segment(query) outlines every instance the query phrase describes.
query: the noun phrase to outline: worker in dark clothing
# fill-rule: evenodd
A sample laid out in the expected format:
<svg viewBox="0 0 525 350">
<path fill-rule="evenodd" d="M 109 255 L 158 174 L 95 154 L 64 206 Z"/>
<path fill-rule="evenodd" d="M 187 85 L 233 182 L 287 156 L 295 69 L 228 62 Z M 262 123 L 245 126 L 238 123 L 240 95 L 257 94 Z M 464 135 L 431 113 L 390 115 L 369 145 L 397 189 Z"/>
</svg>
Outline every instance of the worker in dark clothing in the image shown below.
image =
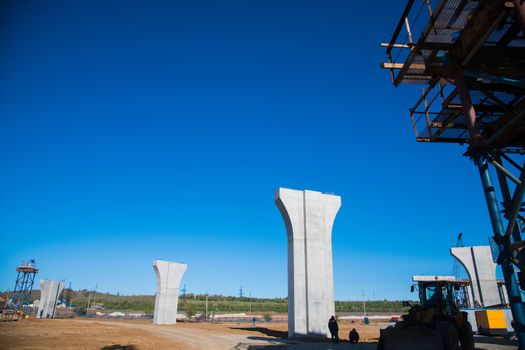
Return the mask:
<svg viewBox="0 0 525 350">
<path fill-rule="evenodd" d="M 337 321 L 335 317 L 336 316 L 332 316 L 329 321 L 328 324 L 329 329 L 331 334 L 332 342 L 335 343 L 339 343 L 339 339 L 338 334 L 339 329 Z"/>
<path fill-rule="evenodd" d="M 359 340 L 359 335 L 355 328 L 354 328 L 350 331 L 349 336 L 349 342 L 352 344 L 357 344 Z"/>
</svg>

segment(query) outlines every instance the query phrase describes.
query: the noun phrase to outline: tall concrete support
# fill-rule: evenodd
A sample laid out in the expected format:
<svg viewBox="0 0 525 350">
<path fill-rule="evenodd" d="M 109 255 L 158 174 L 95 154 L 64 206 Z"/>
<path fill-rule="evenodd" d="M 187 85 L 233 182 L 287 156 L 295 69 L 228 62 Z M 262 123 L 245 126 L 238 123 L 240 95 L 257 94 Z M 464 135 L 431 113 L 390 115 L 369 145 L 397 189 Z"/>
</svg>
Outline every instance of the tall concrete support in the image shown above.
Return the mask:
<svg viewBox="0 0 525 350">
<path fill-rule="evenodd" d="M 332 228 L 335 217 L 341 205 L 341 197 L 308 190 L 302 191 L 280 188 L 275 192 L 275 202 L 280 211 L 286 226 L 288 241 L 288 337 L 326 337 L 329 333 L 327 324 L 330 316 L 335 315 L 332 258 Z"/>
<path fill-rule="evenodd" d="M 175 324 L 176 320 L 178 303 L 179 288 L 180 282 L 187 268 L 187 264 L 158 260 L 153 260 L 153 267 L 156 275 L 157 285 L 153 323 L 158 324 Z"/>
<path fill-rule="evenodd" d="M 493 261 L 490 246 L 473 246 L 471 247 L 453 247 L 450 251 L 452 256 L 459 260 L 466 270 L 469 276 L 471 283 L 471 292 L 474 302 L 470 304 L 474 306 L 478 304 L 482 307 L 489 307 L 495 305 L 501 304 L 501 300 L 496 277 L 496 265 Z"/>
<path fill-rule="evenodd" d="M 40 282 L 40 289 L 41 295 L 37 311 L 37 318 L 54 318 L 56 313 L 56 308 L 59 297 L 61 293 L 64 288 L 64 282 L 60 281 L 46 280 L 42 279 Z"/>
</svg>

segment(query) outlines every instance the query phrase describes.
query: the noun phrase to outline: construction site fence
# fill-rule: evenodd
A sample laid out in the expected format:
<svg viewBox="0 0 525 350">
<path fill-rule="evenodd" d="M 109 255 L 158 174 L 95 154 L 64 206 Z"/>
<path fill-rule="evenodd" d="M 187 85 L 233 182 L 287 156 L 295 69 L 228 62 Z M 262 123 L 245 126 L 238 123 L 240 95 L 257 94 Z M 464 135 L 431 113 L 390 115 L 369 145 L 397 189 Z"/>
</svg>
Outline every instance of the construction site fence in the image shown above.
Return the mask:
<svg viewBox="0 0 525 350">
<path fill-rule="evenodd" d="M 101 319 L 122 320 L 153 320 L 153 315 L 151 314 L 133 314 L 117 315 L 105 314 L 99 315 L 88 313 L 89 314 L 79 315 L 75 315 L 76 318 L 77 317 L 93 319 Z M 65 315 L 57 314 L 56 316 L 57 318 L 62 317 L 62 318 L 67 317 L 74 317 L 75 316 L 70 315 Z"/>
<path fill-rule="evenodd" d="M 285 316 L 273 316 L 270 318 L 266 318 L 263 316 L 251 316 L 235 317 L 223 316 L 225 317 L 219 316 L 215 316 L 207 320 L 208 323 L 221 323 L 236 322 L 240 323 L 249 322 L 253 322 L 255 317 L 256 323 L 261 322 L 286 323 L 289 319 Z M 195 320 L 198 322 L 206 322 L 205 318 Z"/>
<path fill-rule="evenodd" d="M 225 316 L 215 315 L 207 319 L 203 316 L 197 316 L 190 319 L 186 318 L 178 318 L 176 322 L 189 323 L 251 323 L 255 320 L 258 323 L 262 322 L 283 323 L 287 322 L 288 318 L 285 316 L 274 316 L 270 318 L 262 316 Z M 110 313 L 96 314 L 92 313 L 88 313 L 81 315 L 76 314 L 73 312 L 66 312 L 62 311 L 56 313 L 55 318 L 64 318 L 79 317 L 93 319 L 131 320 L 153 320 L 153 314 L 141 314 L 127 313 L 123 315 L 117 315 Z"/>
</svg>

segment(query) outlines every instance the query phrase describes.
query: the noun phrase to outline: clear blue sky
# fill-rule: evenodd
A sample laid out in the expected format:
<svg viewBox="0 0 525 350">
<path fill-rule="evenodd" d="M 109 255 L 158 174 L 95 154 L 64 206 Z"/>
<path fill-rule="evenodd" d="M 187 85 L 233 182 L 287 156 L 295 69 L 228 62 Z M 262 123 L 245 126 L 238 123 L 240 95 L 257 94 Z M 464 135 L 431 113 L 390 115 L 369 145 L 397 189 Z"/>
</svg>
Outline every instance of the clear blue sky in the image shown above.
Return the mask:
<svg viewBox="0 0 525 350">
<path fill-rule="evenodd" d="M 343 204 L 335 222 L 332 239 L 336 299 L 359 299 L 363 289 L 368 298 L 407 299 L 412 274 L 451 274 L 452 260 L 447 251 L 462 230 L 466 244 L 486 244 L 490 226 L 477 171 L 458 145 L 416 144 L 407 110 L 418 97 L 420 87 L 393 88 L 388 72 L 378 68 L 385 57 L 379 42 L 388 41 L 404 6 L 404 1 L 362 2 L 346 1 L 2 1 L 0 12 L 0 228 L 2 255 L 0 262 L 0 290 L 13 289 L 16 264 L 32 257 L 39 263 L 41 278 L 64 279 L 76 289 L 90 288 L 126 294 L 155 293 L 153 258 L 187 262 L 188 270 L 183 280 L 188 292 L 234 294 L 241 287 L 259 297 L 287 296 L 285 226 L 272 198 L 277 187 L 317 190 L 341 195 Z"/>
</svg>

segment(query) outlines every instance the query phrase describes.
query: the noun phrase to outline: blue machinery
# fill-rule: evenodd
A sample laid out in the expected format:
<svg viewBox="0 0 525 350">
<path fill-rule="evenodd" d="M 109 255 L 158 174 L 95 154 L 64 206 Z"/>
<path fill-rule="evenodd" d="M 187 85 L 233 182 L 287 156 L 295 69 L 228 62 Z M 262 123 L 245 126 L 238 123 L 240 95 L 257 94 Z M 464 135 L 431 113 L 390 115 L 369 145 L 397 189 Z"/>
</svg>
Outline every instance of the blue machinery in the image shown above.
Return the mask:
<svg viewBox="0 0 525 350">
<path fill-rule="evenodd" d="M 465 155 L 470 157 L 478 167 L 494 234 L 490 239 L 494 260 L 501 265 L 520 349 L 525 350 L 525 310 L 522 297 L 525 287 L 525 242 L 521 237 L 524 225 L 525 164 L 523 160 L 525 155 L 525 1 L 473 0 L 409 0 L 397 25 L 390 42 L 381 44 L 386 50 L 388 61 L 381 67 L 390 70 L 393 83 L 396 87 L 403 83 L 417 83 L 425 85 L 421 96 L 410 110 L 414 131 L 419 142 L 444 142 L 470 145 Z M 497 174 L 498 188 L 493 182 L 491 172 Z"/>
</svg>

